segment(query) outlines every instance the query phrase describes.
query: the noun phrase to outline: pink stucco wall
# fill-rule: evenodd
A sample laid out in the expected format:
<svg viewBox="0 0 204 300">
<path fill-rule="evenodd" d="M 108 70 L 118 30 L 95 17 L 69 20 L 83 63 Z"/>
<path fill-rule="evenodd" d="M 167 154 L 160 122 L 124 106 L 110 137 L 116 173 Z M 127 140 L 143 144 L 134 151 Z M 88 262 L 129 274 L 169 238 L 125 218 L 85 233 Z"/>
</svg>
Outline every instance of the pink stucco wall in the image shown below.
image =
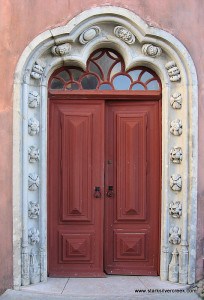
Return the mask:
<svg viewBox="0 0 204 300">
<path fill-rule="evenodd" d="M 73 17 L 83 11 L 92 7 L 107 5 L 111 5 L 123 7 L 133 11 L 142 18 L 150 25 L 164 29 L 177 37 L 186 47 L 190 53 L 195 63 L 198 75 L 199 83 L 199 154 L 198 185 L 198 244 L 197 255 L 198 259 L 197 270 L 197 278 L 201 278 L 203 274 L 202 260 L 204 244 L 204 135 L 203 131 L 204 125 L 204 55 L 203 47 L 204 43 L 204 20 L 203 16 L 204 6 L 203 0 L 135 0 L 88 0 L 84 1 L 80 0 L 20 0 L 4 0 L 1 6 L 0 15 L 0 34 L 1 38 L 0 49 L 0 76 L 1 90 L 0 99 L 0 138 L 1 144 L 0 167 L 0 275 L 0 289 L 4 289 L 12 286 L 12 93 L 13 77 L 16 64 L 23 50 L 33 38 L 47 29 L 56 27 L 65 24 Z"/>
</svg>

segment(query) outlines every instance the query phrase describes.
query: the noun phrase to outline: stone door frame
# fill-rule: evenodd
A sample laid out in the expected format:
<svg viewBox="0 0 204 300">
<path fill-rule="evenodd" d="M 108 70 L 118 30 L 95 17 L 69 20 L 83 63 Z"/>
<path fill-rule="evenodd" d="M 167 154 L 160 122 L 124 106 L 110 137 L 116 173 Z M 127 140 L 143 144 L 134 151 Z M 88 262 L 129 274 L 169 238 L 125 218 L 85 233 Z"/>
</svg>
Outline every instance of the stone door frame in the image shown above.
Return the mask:
<svg viewBox="0 0 204 300">
<path fill-rule="evenodd" d="M 83 12 L 71 20 L 67 25 L 48 30 L 40 34 L 25 48 L 16 67 L 14 84 L 13 103 L 13 247 L 14 270 L 13 275 L 15 288 L 32 283 L 47 281 L 47 142 L 47 88 L 50 75 L 58 68 L 64 65 L 74 65 L 85 69 L 87 59 L 94 50 L 104 47 L 115 49 L 123 56 L 127 70 L 135 66 L 147 66 L 156 72 L 161 79 L 162 85 L 162 175 L 161 242 L 160 271 L 161 280 L 190 284 L 195 282 L 196 248 L 197 194 L 198 126 L 198 90 L 195 66 L 187 50 L 178 39 L 165 31 L 149 26 L 139 17 L 129 10 L 112 6 L 104 6 L 91 9 Z M 179 264 L 178 272 L 175 260 Z"/>
</svg>

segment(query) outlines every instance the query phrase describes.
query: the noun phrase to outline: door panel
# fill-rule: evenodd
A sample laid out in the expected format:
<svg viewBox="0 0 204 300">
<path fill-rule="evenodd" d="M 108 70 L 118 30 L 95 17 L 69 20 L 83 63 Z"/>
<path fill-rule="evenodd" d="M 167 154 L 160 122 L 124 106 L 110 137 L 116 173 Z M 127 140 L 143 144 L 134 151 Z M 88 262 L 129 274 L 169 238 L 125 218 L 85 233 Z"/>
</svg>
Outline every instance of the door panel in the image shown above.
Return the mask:
<svg viewBox="0 0 204 300">
<path fill-rule="evenodd" d="M 72 101 L 54 100 L 50 100 L 49 109 L 49 168 L 48 172 L 49 176 L 48 189 L 49 227 L 49 276 L 103 276 L 103 223 L 104 203 L 103 198 L 94 198 L 94 187 L 98 186 L 102 188 L 101 192 L 103 193 L 104 177 L 104 101 L 83 101 L 78 100 Z"/>
<path fill-rule="evenodd" d="M 112 197 L 106 197 L 105 202 L 105 269 L 108 274 L 158 275 L 158 269 L 159 238 L 160 194 L 160 138 L 159 115 L 159 101 L 138 101 L 136 102 L 108 102 L 106 108 L 106 187 L 113 186 L 114 193 Z"/>
</svg>

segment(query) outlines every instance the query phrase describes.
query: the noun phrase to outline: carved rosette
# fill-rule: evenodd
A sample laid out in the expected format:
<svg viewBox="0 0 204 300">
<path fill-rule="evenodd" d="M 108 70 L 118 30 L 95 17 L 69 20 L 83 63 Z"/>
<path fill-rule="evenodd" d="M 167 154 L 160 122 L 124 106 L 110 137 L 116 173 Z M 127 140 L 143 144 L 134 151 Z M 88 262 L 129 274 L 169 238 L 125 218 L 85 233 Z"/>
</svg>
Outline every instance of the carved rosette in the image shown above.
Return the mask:
<svg viewBox="0 0 204 300">
<path fill-rule="evenodd" d="M 28 122 L 28 133 L 32 136 L 37 135 L 39 132 L 39 121 L 35 118 L 33 117 L 29 119 Z"/>
<path fill-rule="evenodd" d="M 162 53 L 162 49 L 160 47 L 152 45 L 153 44 L 144 44 L 142 47 L 142 53 L 147 56 L 153 57 L 154 58 L 160 56 Z"/>
<path fill-rule="evenodd" d="M 39 105 L 40 101 L 40 97 L 37 91 L 30 91 L 28 97 L 28 106 L 31 108 L 37 108 Z"/>
<path fill-rule="evenodd" d="M 40 180 L 38 175 L 35 173 L 30 173 L 28 177 L 28 189 L 31 191 L 36 191 L 38 188 L 40 184 Z"/>
<path fill-rule="evenodd" d="M 82 44 L 85 44 L 92 40 L 96 37 L 101 33 L 101 29 L 97 26 L 93 26 L 83 32 L 80 36 L 79 38 L 79 42 Z"/>
<path fill-rule="evenodd" d="M 40 152 L 38 148 L 34 146 L 30 146 L 28 149 L 28 159 L 30 163 L 34 163 L 39 161 L 40 156 Z"/>
<path fill-rule="evenodd" d="M 178 256 L 179 254 L 177 249 L 175 249 L 172 253 L 172 257 L 171 261 L 169 265 L 169 280 L 170 282 L 177 283 L 179 279 L 179 267 Z"/>
<path fill-rule="evenodd" d="M 64 43 L 66 44 L 62 44 L 57 46 L 53 46 L 51 49 L 52 54 L 55 56 L 63 56 L 69 54 L 71 51 L 71 45 L 68 43 Z"/>
<path fill-rule="evenodd" d="M 32 248 L 30 255 L 30 280 L 31 284 L 35 284 L 40 282 L 40 268 L 39 264 L 37 260 L 37 254 Z"/>
<path fill-rule="evenodd" d="M 135 41 L 135 36 L 126 28 L 122 26 L 118 26 L 114 28 L 114 32 L 115 36 L 119 38 L 123 41 L 128 44 L 133 44 Z"/>
<path fill-rule="evenodd" d="M 170 160 L 173 162 L 171 163 L 179 164 L 181 163 L 183 155 L 182 152 L 182 148 L 177 146 L 173 147 L 170 151 Z"/>
<path fill-rule="evenodd" d="M 172 95 L 170 99 L 170 105 L 175 109 L 181 109 L 182 105 L 182 98 L 181 93 L 176 93 L 172 94 Z"/>
<path fill-rule="evenodd" d="M 28 205 L 28 212 L 29 218 L 34 219 L 38 218 L 40 212 L 40 208 L 39 204 L 34 202 L 30 201 Z"/>
<path fill-rule="evenodd" d="M 177 119 L 173 120 L 170 124 L 170 133 L 176 136 L 178 136 L 182 134 L 182 124 L 181 120 Z"/>
<path fill-rule="evenodd" d="M 39 231 L 37 228 L 33 227 L 32 229 L 31 227 L 28 233 L 29 243 L 32 245 L 36 245 L 34 244 L 39 243 L 40 239 L 39 234 L 40 236 Z"/>
<path fill-rule="evenodd" d="M 169 238 L 169 242 L 172 244 L 177 245 L 175 244 L 180 244 L 181 240 L 181 231 L 179 227 L 177 226 L 172 226 L 170 229 Z"/>
<path fill-rule="evenodd" d="M 177 66 L 175 62 L 173 61 L 168 62 L 165 66 L 166 70 L 167 69 L 170 79 L 170 81 L 175 82 L 175 81 L 179 81 L 181 78 L 180 71 Z"/>
<path fill-rule="evenodd" d="M 44 66 L 42 66 L 37 62 L 36 61 L 32 69 L 31 76 L 32 78 L 36 79 L 40 79 L 42 76 L 44 70 Z"/>
<path fill-rule="evenodd" d="M 170 178 L 170 186 L 173 191 L 181 191 L 182 187 L 182 180 L 181 175 L 177 174 L 173 174 Z"/>
<path fill-rule="evenodd" d="M 180 218 L 182 214 L 182 203 L 181 205 L 180 201 L 173 202 L 173 200 L 169 205 L 169 214 L 174 218 Z"/>
</svg>

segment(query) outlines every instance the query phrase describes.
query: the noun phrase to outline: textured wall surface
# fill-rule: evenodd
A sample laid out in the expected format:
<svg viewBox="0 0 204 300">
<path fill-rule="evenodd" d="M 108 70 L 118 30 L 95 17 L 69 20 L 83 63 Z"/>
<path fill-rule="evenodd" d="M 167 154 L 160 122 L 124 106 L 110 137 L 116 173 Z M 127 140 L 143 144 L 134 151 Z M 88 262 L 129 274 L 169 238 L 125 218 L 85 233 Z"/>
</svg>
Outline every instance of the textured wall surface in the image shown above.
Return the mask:
<svg viewBox="0 0 204 300">
<path fill-rule="evenodd" d="M 0 248 L 0 290 L 8 288 L 12 286 L 12 94 L 13 78 L 16 64 L 21 54 L 30 41 L 40 33 L 48 29 L 66 24 L 69 20 L 81 12 L 92 7 L 107 5 L 111 5 L 123 7 L 131 10 L 146 21 L 149 25 L 164 29 L 174 35 L 185 45 L 194 61 L 198 73 L 199 89 L 199 157 L 198 180 L 198 221 L 197 268 L 197 278 L 201 278 L 203 274 L 202 260 L 204 244 L 204 135 L 202 131 L 204 124 L 204 53 L 201 46 L 204 45 L 204 20 L 203 16 L 204 6 L 204 0 L 153 0 L 88 0 L 84 1 L 78 0 L 11 0 L 4 0 L 0 12 L 0 32 L 1 36 L 0 53 L 0 83 L 1 87 L 0 104 L 0 135 L 1 145 L 0 168 L 0 235 L 1 239 Z"/>
</svg>

